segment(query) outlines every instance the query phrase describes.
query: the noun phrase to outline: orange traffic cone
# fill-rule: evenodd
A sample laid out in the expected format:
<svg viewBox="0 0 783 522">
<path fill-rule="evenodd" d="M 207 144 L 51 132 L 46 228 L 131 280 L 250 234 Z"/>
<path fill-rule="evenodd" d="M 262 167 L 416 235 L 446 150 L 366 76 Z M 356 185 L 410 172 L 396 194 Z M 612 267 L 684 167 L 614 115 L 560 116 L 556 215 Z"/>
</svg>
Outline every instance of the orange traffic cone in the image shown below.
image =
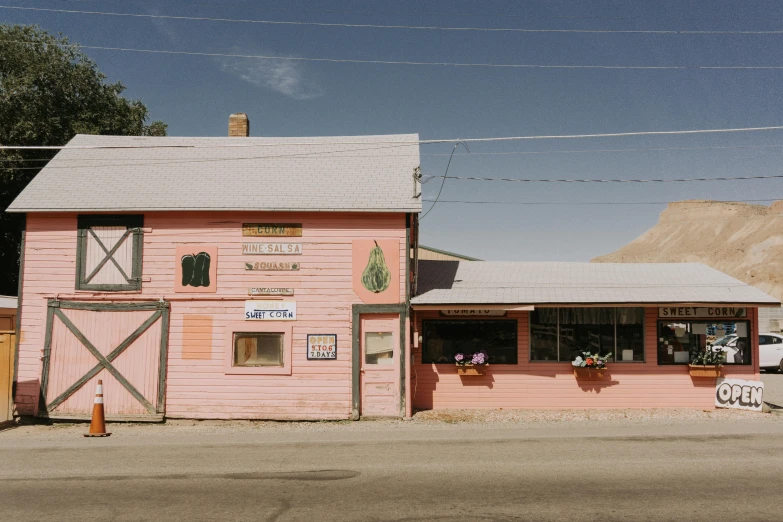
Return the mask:
<svg viewBox="0 0 783 522">
<path fill-rule="evenodd" d="M 112 434 L 106 432 L 104 411 L 102 380 L 98 380 L 98 383 L 96 387 L 96 393 L 89 432 L 88 434 L 84 434 L 85 437 L 106 437 Z"/>
</svg>

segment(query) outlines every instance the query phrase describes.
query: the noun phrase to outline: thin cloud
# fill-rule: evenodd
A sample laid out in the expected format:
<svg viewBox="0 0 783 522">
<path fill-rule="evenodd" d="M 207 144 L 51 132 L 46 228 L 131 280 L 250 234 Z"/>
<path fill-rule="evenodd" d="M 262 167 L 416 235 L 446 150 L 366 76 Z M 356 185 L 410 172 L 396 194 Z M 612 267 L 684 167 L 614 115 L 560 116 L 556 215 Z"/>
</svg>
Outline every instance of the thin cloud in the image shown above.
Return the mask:
<svg viewBox="0 0 783 522">
<path fill-rule="evenodd" d="M 221 70 L 258 87 L 266 88 L 297 100 L 307 100 L 316 98 L 323 95 L 322 89 L 306 76 L 304 68 L 301 64 L 285 60 L 259 60 L 232 58 L 220 59 Z"/>
</svg>

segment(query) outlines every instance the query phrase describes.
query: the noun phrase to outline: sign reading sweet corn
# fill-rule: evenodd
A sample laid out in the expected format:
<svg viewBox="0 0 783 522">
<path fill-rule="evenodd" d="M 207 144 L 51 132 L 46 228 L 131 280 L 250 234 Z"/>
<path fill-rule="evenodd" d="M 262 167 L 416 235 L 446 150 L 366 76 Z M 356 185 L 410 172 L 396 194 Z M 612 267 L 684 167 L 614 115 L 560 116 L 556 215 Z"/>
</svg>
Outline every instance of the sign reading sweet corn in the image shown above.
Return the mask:
<svg viewBox="0 0 783 522">
<path fill-rule="evenodd" d="M 245 301 L 245 320 L 296 320 L 296 302 L 292 301 Z"/>
<path fill-rule="evenodd" d="M 302 237 L 302 225 L 289 223 L 244 223 L 242 226 L 242 236 L 265 237 Z"/>
<path fill-rule="evenodd" d="M 336 335 L 332 334 L 307 334 L 307 360 L 336 360 Z"/>
</svg>

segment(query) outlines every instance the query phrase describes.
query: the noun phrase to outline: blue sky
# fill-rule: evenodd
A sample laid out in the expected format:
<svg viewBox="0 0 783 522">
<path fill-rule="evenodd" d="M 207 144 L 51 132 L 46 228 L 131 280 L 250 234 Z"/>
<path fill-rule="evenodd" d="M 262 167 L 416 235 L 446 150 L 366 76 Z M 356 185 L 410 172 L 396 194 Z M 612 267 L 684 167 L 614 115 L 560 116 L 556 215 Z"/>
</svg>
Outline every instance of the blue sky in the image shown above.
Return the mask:
<svg viewBox="0 0 783 522">
<path fill-rule="evenodd" d="M 783 70 L 524 70 L 322 63 L 145 54 L 86 50 L 111 80 L 121 80 L 127 87 L 126 96 L 143 100 L 154 118 L 168 122 L 171 136 L 225 136 L 229 113 L 247 112 L 253 136 L 355 135 L 418 132 L 423 139 L 597 133 L 768 126 L 783 125 Z M 783 65 L 783 35 L 688 35 L 458 32 L 312 27 L 113 17 L 0 9 L 1 23 L 35 23 L 85 45 L 209 52 L 359 59 L 587 65 Z M 422 243 L 484 259 L 585 261 L 618 249 L 653 225 L 666 204 L 640 204 L 691 199 L 783 199 L 783 183 L 780 179 L 731 182 L 609 185 L 526 184 L 448 180 L 440 199 L 503 202 L 507 204 L 440 204 L 422 221 Z M 777 30 L 783 27 L 783 3 L 772 1 L 503 1 L 356 1 L 302 2 L 225 0 L 221 2 L 195 1 L 66 0 L 25 2 L 1 0 L 2 5 L 229 18 L 351 23 L 555 29 Z M 725 135 L 615 138 L 476 144 L 454 156 L 449 175 L 530 178 L 669 178 L 780 174 L 783 133 L 775 131 Z M 422 145 L 422 168 L 424 175 L 443 175 L 452 145 Z M 687 150 L 600 152 L 609 149 L 687 148 Z M 440 180 L 425 185 L 424 198 L 435 198 Z M 542 154 L 483 154 L 537 152 Z"/>
</svg>

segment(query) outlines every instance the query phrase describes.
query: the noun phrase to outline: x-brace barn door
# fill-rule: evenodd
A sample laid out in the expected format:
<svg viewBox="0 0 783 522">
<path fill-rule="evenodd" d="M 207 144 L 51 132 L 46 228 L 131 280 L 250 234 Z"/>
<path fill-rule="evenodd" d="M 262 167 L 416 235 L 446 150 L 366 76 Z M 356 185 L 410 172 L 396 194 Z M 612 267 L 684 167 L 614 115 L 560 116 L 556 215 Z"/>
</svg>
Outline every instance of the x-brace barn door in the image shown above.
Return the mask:
<svg viewBox="0 0 783 522">
<path fill-rule="evenodd" d="M 82 303 L 51 300 L 48 304 L 47 331 L 45 343 L 39 415 L 54 418 L 88 418 L 91 413 L 96 381 L 103 379 L 105 413 L 108 418 L 136 419 L 140 420 L 161 418 L 164 412 L 164 404 L 169 308 L 166 302 L 116 304 L 112 303 Z"/>
</svg>

